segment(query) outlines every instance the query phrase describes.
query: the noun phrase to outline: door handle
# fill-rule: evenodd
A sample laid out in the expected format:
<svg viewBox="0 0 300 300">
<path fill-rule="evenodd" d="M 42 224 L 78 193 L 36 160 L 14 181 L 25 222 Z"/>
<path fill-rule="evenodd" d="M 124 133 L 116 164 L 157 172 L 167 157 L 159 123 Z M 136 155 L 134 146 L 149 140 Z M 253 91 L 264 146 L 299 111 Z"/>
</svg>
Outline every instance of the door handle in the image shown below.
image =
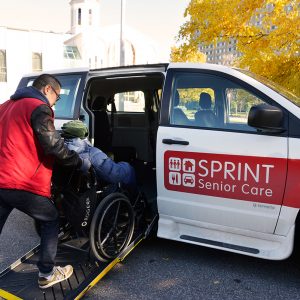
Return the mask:
<svg viewBox="0 0 300 300">
<path fill-rule="evenodd" d="M 161 141 L 165 144 L 171 145 L 172 144 L 185 145 L 189 145 L 189 142 L 184 140 L 178 140 L 168 139 L 164 139 Z"/>
</svg>

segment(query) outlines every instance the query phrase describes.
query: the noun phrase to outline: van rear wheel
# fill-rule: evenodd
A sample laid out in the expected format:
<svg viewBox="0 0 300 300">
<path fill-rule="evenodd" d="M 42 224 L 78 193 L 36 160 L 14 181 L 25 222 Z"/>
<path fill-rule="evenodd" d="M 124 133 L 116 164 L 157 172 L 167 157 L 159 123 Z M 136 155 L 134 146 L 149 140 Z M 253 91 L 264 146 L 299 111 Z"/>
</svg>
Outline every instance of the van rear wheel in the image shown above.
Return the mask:
<svg viewBox="0 0 300 300">
<path fill-rule="evenodd" d="M 134 231 L 135 219 L 134 212 L 131 204 L 127 197 L 120 193 L 114 193 L 105 197 L 101 202 L 94 213 L 89 232 L 90 242 L 91 248 L 96 258 L 101 261 L 108 261 L 118 256 L 123 249 L 127 247 L 131 240 Z"/>
</svg>

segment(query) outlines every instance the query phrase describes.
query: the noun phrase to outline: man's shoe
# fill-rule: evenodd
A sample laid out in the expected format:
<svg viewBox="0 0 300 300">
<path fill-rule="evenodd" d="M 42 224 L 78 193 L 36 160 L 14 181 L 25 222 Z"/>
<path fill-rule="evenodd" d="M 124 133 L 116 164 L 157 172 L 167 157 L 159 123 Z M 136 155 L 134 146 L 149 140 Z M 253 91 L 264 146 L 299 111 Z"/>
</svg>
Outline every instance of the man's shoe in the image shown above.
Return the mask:
<svg viewBox="0 0 300 300">
<path fill-rule="evenodd" d="M 73 273 L 73 267 L 70 265 L 68 265 L 64 267 L 56 266 L 54 267 L 53 274 L 48 277 L 40 277 L 39 275 L 38 281 L 39 287 L 43 289 L 48 288 L 54 285 L 55 284 L 65 280 L 69 278 Z"/>
</svg>

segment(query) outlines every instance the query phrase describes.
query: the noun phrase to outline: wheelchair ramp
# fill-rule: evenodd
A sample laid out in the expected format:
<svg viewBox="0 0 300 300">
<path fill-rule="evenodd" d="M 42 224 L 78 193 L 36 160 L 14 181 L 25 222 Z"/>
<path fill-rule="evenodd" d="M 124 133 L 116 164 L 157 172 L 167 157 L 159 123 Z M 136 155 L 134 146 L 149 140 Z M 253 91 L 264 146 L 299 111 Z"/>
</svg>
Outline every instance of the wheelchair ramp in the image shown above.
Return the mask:
<svg viewBox="0 0 300 300">
<path fill-rule="evenodd" d="M 136 232 L 132 241 L 127 248 L 122 251 L 118 257 L 109 263 L 105 263 L 94 260 L 91 256 L 89 248 L 89 244 L 87 239 L 80 239 L 72 240 L 59 244 L 56 260 L 57 265 L 64 265 L 71 264 L 74 269 L 73 275 L 67 280 L 53 286 L 47 289 L 40 289 L 37 282 L 38 276 L 38 270 L 36 266 L 39 254 L 39 245 L 18 260 L 0 274 L 0 299 L 14 300 L 21 299 L 51 300 L 72 299 L 79 299 L 108 273 L 114 266 L 125 258 L 141 241 L 147 237 L 157 217 L 157 215 L 143 233 Z"/>
<path fill-rule="evenodd" d="M 104 268 L 108 265 L 104 263 L 98 265 L 98 262 L 91 262 L 88 250 L 77 248 L 73 240 L 72 243 L 59 244 L 56 261 L 58 265 L 62 265 L 71 264 L 74 269 L 73 275 L 67 280 L 47 289 L 40 289 L 37 282 L 38 270 L 36 266 L 39 254 L 39 246 L 34 249 L 24 256 L 3 272 L 0 275 L 0 288 L 7 293 L 3 293 L 0 289 L 0 298 L 9 299 L 42 299 L 46 300 L 51 299 L 64 299 L 72 292 L 76 291 L 80 285 L 84 283 L 95 271 L 98 275 L 100 268 Z M 13 298 L 12 295 L 16 297 L 17 296 L 19 298 Z"/>
</svg>

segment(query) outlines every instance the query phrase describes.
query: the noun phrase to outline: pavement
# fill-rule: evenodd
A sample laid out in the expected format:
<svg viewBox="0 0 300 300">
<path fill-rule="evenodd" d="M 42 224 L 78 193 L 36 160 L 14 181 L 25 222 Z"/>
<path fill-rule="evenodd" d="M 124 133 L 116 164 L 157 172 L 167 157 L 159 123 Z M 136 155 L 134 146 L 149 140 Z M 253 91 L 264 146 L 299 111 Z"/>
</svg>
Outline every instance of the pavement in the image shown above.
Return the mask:
<svg viewBox="0 0 300 300">
<path fill-rule="evenodd" d="M 289 299 L 300 300 L 300 250 L 296 251 L 291 257 L 283 261 L 270 261 L 203 247 L 155 238 L 143 242 L 121 263 L 112 270 L 95 286 L 85 295 L 84 299 L 131 300 L 140 299 L 147 300 L 158 299 L 187 300 L 191 299 L 216 300 L 284 300 Z M 5 268 L 36 245 L 40 241 L 35 232 L 32 220 L 21 212 L 14 211 L 9 218 L 0 239 L 0 270 Z"/>
<path fill-rule="evenodd" d="M 0 236 L 0 272 L 26 253 L 36 246 L 39 242 L 39 238 L 35 231 L 34 226 L 33 220 L 25 214 L 17 210 L 13 210 L 8 219 L 6 223 Z"/>
<path fill-rule="evenodd" d="M 127 299 L 136 300 L 140 299 L 147 300 L 154 299 L 179 300 L 183 299 L 224 300 L 273 300 L 300 299 L 300 255 L 295 255 L 284 261 L 269 261 L 222 251 L 183 243 L 160 239 L 145 241 L 130 254 L 123 263 L 118 265 L 91 290 L 86 294 L 85 299 L 103 299 L 112 300 Z"/>
</svg>

